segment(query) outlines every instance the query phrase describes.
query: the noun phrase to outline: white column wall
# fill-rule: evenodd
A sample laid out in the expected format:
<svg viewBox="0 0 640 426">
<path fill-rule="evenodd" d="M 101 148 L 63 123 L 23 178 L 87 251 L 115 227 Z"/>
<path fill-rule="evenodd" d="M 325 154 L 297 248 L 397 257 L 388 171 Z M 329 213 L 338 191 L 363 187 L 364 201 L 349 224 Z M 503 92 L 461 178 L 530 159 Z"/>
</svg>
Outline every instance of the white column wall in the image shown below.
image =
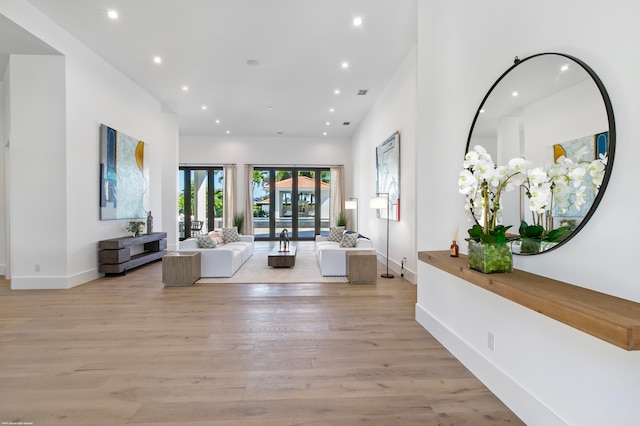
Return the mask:
<svg viewBox="0 0 640 426">
<path fill-rule="evenodd" d="M 0 79 L 0 199 L 1 203 L 0 212 L 0 275 L 5 276 L 8 272 L 7 266 L 8 264 L 7 256 L 8 240 L 8 225 L 6 219 L 8 215 L 8 203 L 6 198 L 7 192 L 5 189 L 9 158 L 5 155 L 8 149 L 7 145 L 8 141 L 8 133 L 5 129 L 5 104 L 8 100 L 5 102 L 5 86 L 3 82 L 4 77 Z M 6 69 L 0 69 L 0 76 L 4 76 Z"/>
<path fill-rule="evenodd" d="M 460 170 L 468 131 L 477 107 L 493 83 L 512 63 L 514 56 L 524 57 L 541 52 L 558 52 L 574 55 L 592 67 L 604 83 L 612 100 L 617 126 L 617 146 L 613 173 L 602 202 L 586 227 L 565 246 L 541 255 L 513 258 L 516 268 L 640 302 L 640 287 L 630 266 L 636 264 L 633 238 L 626 237 L 623 214 L 638 211 L 640 203 L 632 188 L 637 168 L 634 163 L 640 156 L 640 122 L 636 119 L 640 112 L 640 58 L 634 54 L 640 31 L 634 20 L 640 15 L 640 3 L 622 0 L 610 2 L 569 0 L 564 2 L 547 0 L 531 3 L 495 0 L 489 9 L 486 4 L 473 1 L 446 2 L 426 0 L 419 3 L 418 102 L 418 163 L 429 163 L 418 179 L 418 250 L 443 250 L 449 246 L 449 230 L 457 225 L 461 231 L 468 229 L 463 210 L 463 198 L 457 191 L 457 176 Z M 529 425 L 570 424 L 574 425 L 637 424 L 636 402 L 640 389 L 640 353 L 625 351 L 483 290 L 421 262 L 418 266 L 418 301 L 415 312 L 418 321 L 441 341 Z M 495 351 L 488 349 L 488 333 L 495 335 Z"/>
<path fill-rule="evenodd" d="M 9 64 L 11 79 L 11 118 L 9 212 L 11 220 L 12 288 L 23 288 L 42 283 L 42 287 L 57 288 L 66 287 L 66 205 L 67 201 L 66 180 L 66 154 L 65 87 L 64 83 L 65 69 L 64 56 L 54 56 L 12 55 Z"/>
</svg>

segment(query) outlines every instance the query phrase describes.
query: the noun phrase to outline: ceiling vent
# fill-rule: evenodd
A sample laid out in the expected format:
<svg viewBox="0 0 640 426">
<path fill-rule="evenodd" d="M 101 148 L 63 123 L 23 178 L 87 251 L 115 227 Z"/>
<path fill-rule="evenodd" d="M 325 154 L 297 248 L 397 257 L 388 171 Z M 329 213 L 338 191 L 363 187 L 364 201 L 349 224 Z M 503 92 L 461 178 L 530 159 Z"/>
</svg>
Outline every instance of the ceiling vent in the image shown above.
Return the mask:
<svg viewBox="0 0 640 426">
<path fill-rule="evenodd" d="M 362 96 L 367 95 L 368 91 L 369 90 L 364 89 L 360 89 L 357 94 L 357 95 Z"/>
<path fill-rule="evenodd" d="M 343 122 L 342 124 L 345 126 L 348 126 L 352 123 L 348 122 Z"/>
</svg>

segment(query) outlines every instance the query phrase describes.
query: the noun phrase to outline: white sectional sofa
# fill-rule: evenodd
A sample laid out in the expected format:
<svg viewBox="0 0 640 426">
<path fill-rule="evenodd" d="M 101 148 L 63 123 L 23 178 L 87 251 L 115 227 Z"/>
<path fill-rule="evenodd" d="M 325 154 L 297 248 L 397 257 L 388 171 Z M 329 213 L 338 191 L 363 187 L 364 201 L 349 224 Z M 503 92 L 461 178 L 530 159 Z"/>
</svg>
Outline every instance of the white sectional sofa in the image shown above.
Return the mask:
<svg viewBox="0 0 640 426">
<path fill-rule="evenodd" d="M 340 247 L 340 242 L 330 241 L 328 236 L 316 235 L 315 247 L 316 254 L 322 276 L 347 276 L 347 267 L 346 252 L 352 250 L 374 250 L 373 242 L 365 238 L 358 238 L 355 247 Z"/>
<path fill-rule="evenodd" d="M 254 235 L 239 235 L 240 241 L 227 243 L 218 245 L 214 248 L 201 248 L 197 238 L 189 238 L 179 243 L 178 251 L 193 252 L 201 252 L 201 277 L 230 277 L 253 255 L 254 247 Z"/>
</svg>

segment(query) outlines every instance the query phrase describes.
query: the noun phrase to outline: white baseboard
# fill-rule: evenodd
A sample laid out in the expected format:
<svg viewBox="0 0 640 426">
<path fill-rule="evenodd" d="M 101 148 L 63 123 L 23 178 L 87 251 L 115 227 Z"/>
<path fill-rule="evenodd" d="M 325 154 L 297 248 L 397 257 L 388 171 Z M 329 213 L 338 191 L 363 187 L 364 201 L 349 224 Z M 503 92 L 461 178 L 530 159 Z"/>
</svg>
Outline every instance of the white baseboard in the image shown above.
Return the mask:
<svg viewBox="0 0 640 426">
<path fill-rule="evenodd" d="M 567 426 L 565 422 L 518 383 L 493 364 L 421 306 L 416 302 L 416 320 L 461 362 L 521 419 L 528 425 L 553 426 Z"/>
<path fill-rule="evenodd" d="M 16 290 L 56 289 L 68 289 L 83 284 L 101 277 L 102 275 L 98 273 L 97 268 L 96 268 L 65 277 L 53 276 L 25 276 L 19 277 L 13 276 L 11 279 L 11 289 Z"/>
</svg>

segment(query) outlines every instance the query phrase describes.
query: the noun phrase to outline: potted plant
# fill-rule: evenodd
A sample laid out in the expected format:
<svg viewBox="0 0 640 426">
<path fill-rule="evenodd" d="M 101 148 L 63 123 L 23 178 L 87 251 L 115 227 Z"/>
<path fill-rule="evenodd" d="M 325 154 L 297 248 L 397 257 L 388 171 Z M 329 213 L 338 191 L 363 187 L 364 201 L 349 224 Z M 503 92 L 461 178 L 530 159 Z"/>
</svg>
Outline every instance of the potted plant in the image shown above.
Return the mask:
<svg viewBox="0 0 640 426">
<path fill-rule="evenodd" d="M 234 213 L 233 221 L 233 225 L 237 228 L 238 232 L 238 233 L 242 234 L 244 230 L 243 231 L 244 221 L 245 217 L 243 212 L 235 214 Z"/>
<path fill-rule="evenodd" d="M 125 229 L 129 232 L 135 237 L 139 237 L 140 235 L 143 231 L 145 226 L 144 222 L 140 221 L 131 221 Z"/>
<path fill-rule="evenodd" d="M 345 211 L 341 211 L 338 216 L 337 221 L 337 226 L 341 226 L 346 228 L 347 224 L 347 216 Z"/>
<path fill-rule="evenodd" d="M 465 209 L 475 223 L 468 231 L 468 257 L 469 267 L 484 273 L 503 272 L 508 272 L 512 270 L 512 256 L 511 249 L 508 243 L 518 237 L 514 235 L 508 235 L 507 231 L 512 227 L 500 224 L 501 210 L 500 198 L 503 193 L 517 188 L 523 180 L 523 175 L 522 171 L 528 169 L 529 163 L 521 158 L 515 158 L 509 161 L 508 166 L 496 166 L 491 157 L 482 146 L 477 145 L 466 154 L 462 170 L 459 177 L 459 192 L 466 196 Z"/>
<path fill-rule="evenodd" d="M 596 194 L 602 181 L 606 160 L 605 156 L 588 164 L 581 161 L 576 163 L 562 156 L 554 163 L 544 168 L 540 167 L 529 169 L 522 185 L 529 200 L 529 209 L 532 215 L 531 225 L 522 220 L 519 230 L 521 241 L 520 254 L 535 254 L 563 240 L 570 235 L 573 230 L 571 226 L 564 225 L 554 228 L 554 212 L 565 214 L 570 208 L 577 212 L 585 203 L 589 192 Z"/>
</svg>

